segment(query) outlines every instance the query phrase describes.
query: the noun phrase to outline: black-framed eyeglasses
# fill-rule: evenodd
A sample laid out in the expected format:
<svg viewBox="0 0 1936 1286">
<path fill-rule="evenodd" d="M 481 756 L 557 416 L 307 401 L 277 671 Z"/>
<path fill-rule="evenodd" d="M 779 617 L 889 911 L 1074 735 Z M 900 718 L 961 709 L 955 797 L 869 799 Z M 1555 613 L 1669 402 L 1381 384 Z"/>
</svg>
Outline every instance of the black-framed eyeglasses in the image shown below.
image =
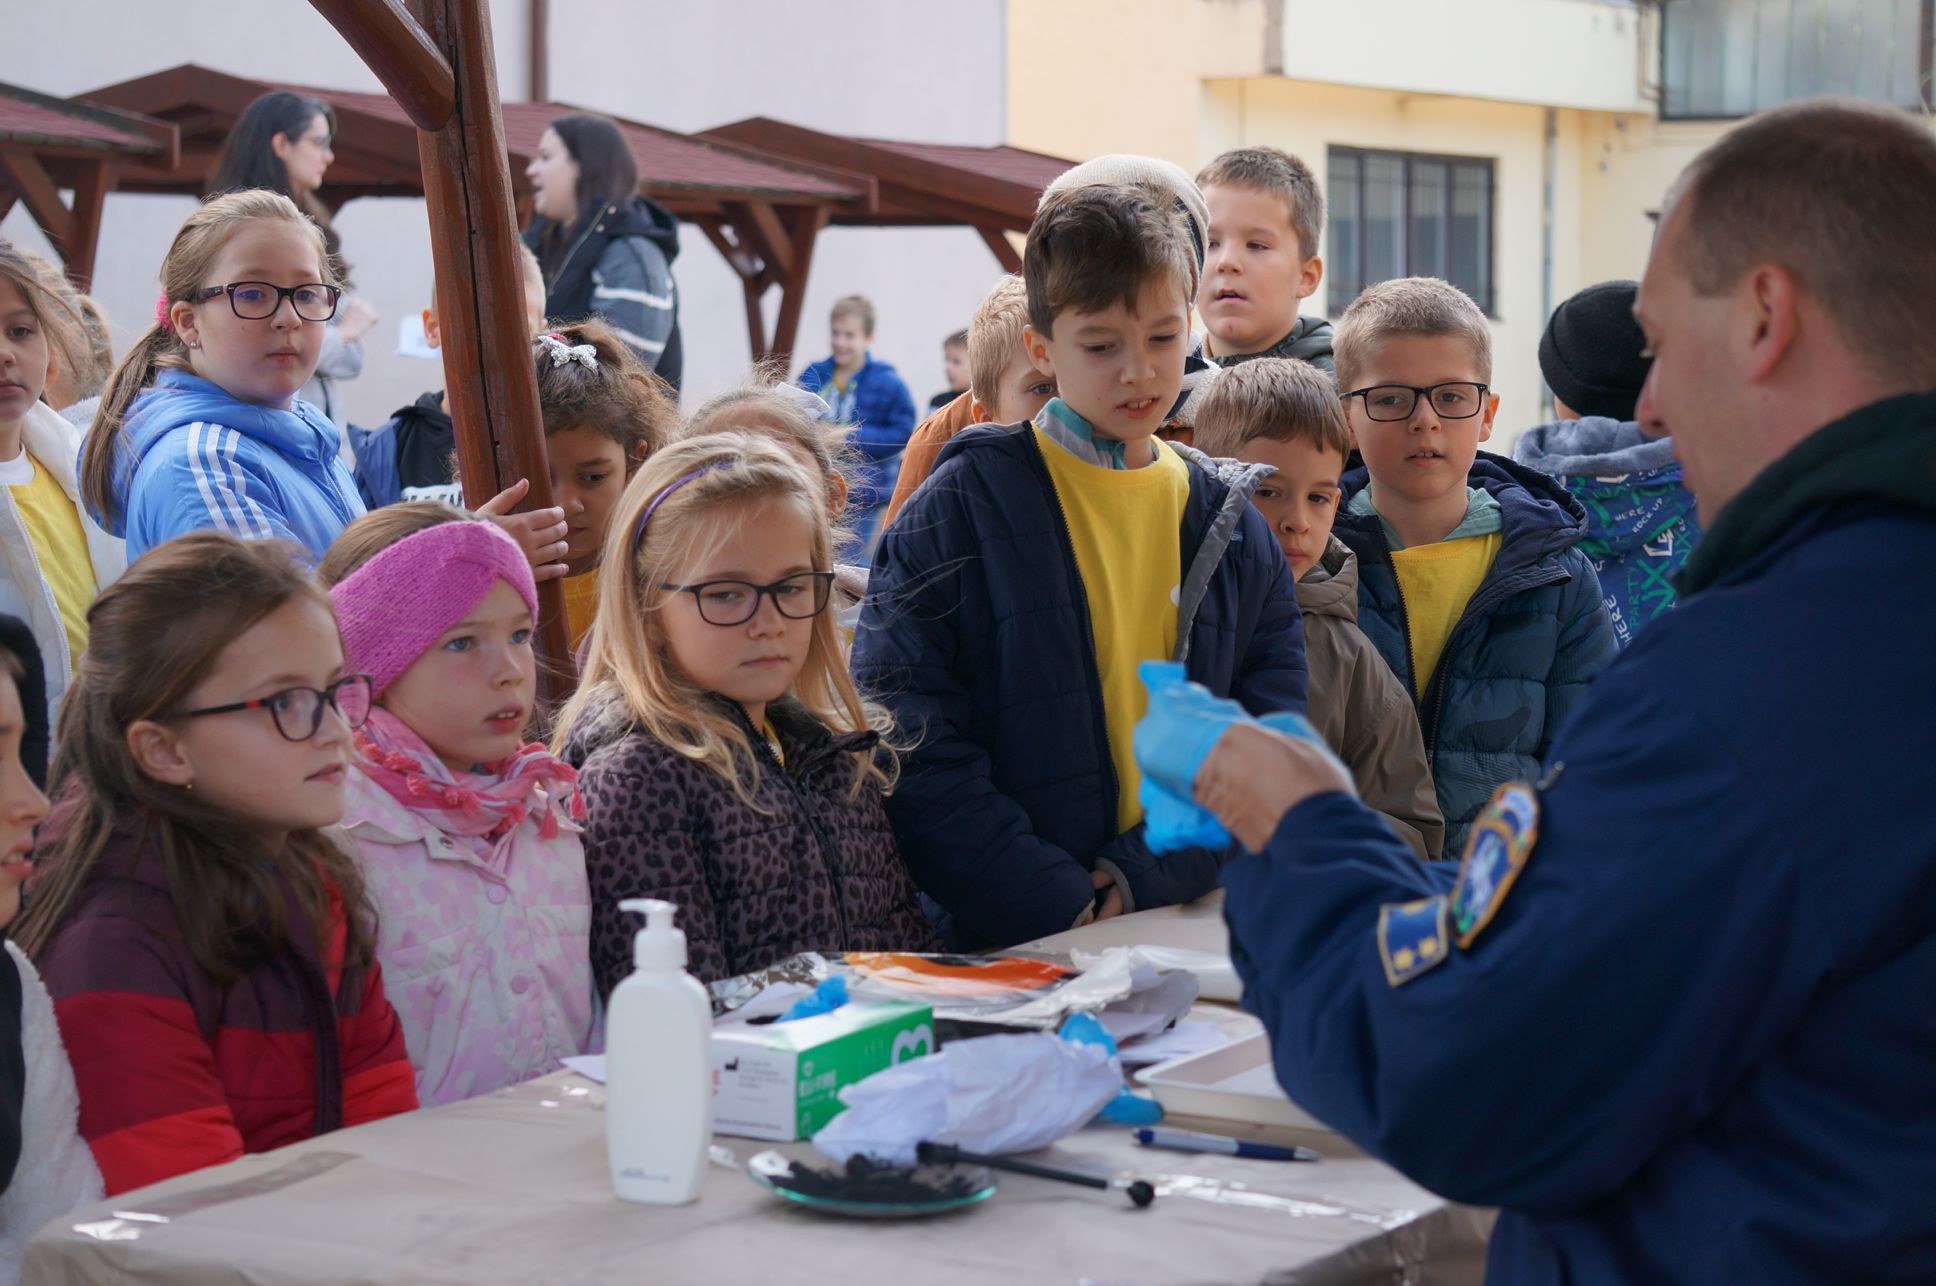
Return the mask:
<svg viewBox="0 0 1936 1286">
<path fill-rule="evenodd" d="M 688 585 L 664 583 L 661 588 L 692 594 L 702 619 L 715 626 L 729 627 L 746 623 L 756 615 L 762 596 L 771 596 L 778 613 L 790 619 L 809 619 L 825 610 L 830 600 L 835 574 L 829 570 L 795 574 L 768 585 L 756 585 L 746 581 L 723 579 Z"/>
<path fill-rule="evenodd" d="M 1413 417 L 1419 397 L 1426 397 L 1435 415 L 1442 419 L 1465 419 L 1481 413 L 1489 386 L 1484 383 L 1453 381 L 1426 387 L 1391 385 L 1370 386 L 1345 393 L 1344 398 L 1363 397 L 1366 412 L 1371 420 L 1385 422 L 1406 421 Z"/>
<path fill-rule="evenodd" d="M 368 717 L 373 700 L 370 675 L 346 675 L 325 689 L 294 687 L 264 697 L 242 702 L 175 712 L 164 718 L 192 718 L 260 709 L 268 709 L 280 735 L 292 742 L 311 740 L 319 729 L 326 706 L 335 708 L 350 730 L 360 728 Z"/>
<path fill-rule="evenodd" d="M 247 320 L 264 320 L 274 316 L 284 299 L 289 299 L 299 319 L 314 322 L 328 322 L 336 312 L 341 292 L 337 287 L 318 282 L 306 283 L 291 287 L 284 287 L 261 281 L 245 281 L 204 288 L 198 293 L 198 302 L 205 302 L 223 294 L 227 295 L 233 312 L 239 318 Z"/>
</svg>

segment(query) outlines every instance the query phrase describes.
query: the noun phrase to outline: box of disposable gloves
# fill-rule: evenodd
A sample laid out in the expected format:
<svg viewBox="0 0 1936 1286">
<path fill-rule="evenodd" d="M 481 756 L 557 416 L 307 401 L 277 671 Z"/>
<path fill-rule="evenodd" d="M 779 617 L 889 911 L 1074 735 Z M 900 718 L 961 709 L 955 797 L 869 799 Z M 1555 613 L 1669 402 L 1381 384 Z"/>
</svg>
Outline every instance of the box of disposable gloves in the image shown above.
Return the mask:
<svg viewBox="0 0 1936 1286">
<path fill-rule="evenodd" d="M 786 1021 L 725 1021 L 715 1024 L 712 1039 L 714 1129 L 720 1133 L 764 1140 L 792 1141 L 809 1137 L 843 1109 L 838 1091 L 891 1066 L 936 1051 L 932 1010 L 928 1005 L 855 1001 L 823 1014 Z"/>
</svg>

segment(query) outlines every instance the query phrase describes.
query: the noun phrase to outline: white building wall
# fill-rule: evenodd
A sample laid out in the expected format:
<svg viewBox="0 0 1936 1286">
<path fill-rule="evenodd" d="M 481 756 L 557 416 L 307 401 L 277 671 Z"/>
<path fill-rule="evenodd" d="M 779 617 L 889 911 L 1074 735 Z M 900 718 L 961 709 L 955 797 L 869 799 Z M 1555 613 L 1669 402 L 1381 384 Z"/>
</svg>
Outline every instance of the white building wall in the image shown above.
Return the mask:
<svg viewBox="0 0 1936 1286">
<path fill-rule="evenodd" d="M 550 97 L 678 129 L 696 130 L 758 113 L 852 134 L 986 144 L 1003 138 L 1003 6 L 1000 0 L 958 0 L 945 7 L 874 0 L 812 5 L 760 0 L 730 5 L 679 0 L 553 0 L 550 33 Z M 56 5 L 16 6 L 0 49 L 0 80 L 63 96 L 191 62 L 244 76 L 345 89 L 379 90 L 379 83 L 337 33 L 304 0 L 197 0 L 188 9 L 160 10 L 146 0 L 64 0 Z M 920 403 L 942 386 L 940 339 L 961 325 L 1000 269 L 975 233 L 957 229 L 834 229 L 822 235 L 798 341 L 803 360 L 823 355 L 826 309 L 840 293 L 873 295 L 882 315 L 879 355 L 899 365 Z M 422 201 L 362 199 L 346 205 L 336 220 L 358 289 L 383 315 L 366 343 L 366 373 L 341 389 L 349 420 L 368 426 L 443 380 L 436 364 L 395 354 L 398 321 L 430 302 L 431 272 L 427 222 Z M 683 296 L 688 406 L 745 377 L 750 354 L 740 284 L 702 234 L 687 227 L 676 269 Z M 160 260 L 191 199 L 123 194 L 108 198 L 94 287 L 124 347 L 152 316 Z M 529 92 L 529 0 L 496 0 L 492 7 L 500 92 L 513 100 Z M 44 253 L 48 247 L 24 209 L 13 210 L 0 232 Z"/>
</svg>

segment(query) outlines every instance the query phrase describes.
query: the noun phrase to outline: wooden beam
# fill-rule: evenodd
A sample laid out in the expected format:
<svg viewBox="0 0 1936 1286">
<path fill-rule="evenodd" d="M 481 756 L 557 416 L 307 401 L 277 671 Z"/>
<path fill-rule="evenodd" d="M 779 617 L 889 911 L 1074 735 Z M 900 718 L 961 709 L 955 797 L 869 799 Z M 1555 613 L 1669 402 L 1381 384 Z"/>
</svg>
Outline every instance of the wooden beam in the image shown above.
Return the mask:
<svg viewBox="0 0 1936 1286">
<path fill-rule="evenodd" d="M 4 181 L 26 205 L 30 213 L 65 261 L 71 255 L 73 239 L 73 217 L 67 206 L 62 202 L 58 187 L 32 152 L 21 148 L 0 148 L 0 181 Z"/>
<path fill-rule="evenodd" d="M 425 0 L 426 28 L 461 72 L 452 114 L 445 128 L 418 134 L 431 234 L 448 403 L 455 432 L 460 472 L 467 501 L 474 507 L 520 479 L 529 480 L 525 509 L 550 507 L 552 498 L 532 352 L 519 282 L 522 277 L 506 147 L 498 104 L 491 26 L 486 0 Z M 561 588 L 556 580 L 539 585 L 538 637 L 540 700 L 553 703 L 570 690 L 573 670 Z"/>
<path fill-rule="evenodd" d="M 752 202 L 745 206 L 758 232 L 763 251 L 763 258 L 782 275 L 792 271 L 792 251 L 790 234 L 769 202 Z"/>
<path fill-rule="evenodd" d="M 1020 273 L 1022 268 L 1022 257 L 1015 249 L 1002 229 L 979 225 L 976 230 L 1007 273 Z"/>
<path fill-rule="evenodd" d="M 803 207 L 795 214 L 792 231 L 792 269 L 781 284 L 781 298 L 772 341 L 772 351 L 790 366 L 797 335 L 812 258 L 819 232 L 826 226 L 830 212 L 824 207 Z"/>
<path fill-rule="evenodd" d="M 457 99 L 456 81 L 451 62 L 399 0 L 311 0 L 312 6 L 338 31 L 383 83 L 389 94 L 421 130 L 440 130 L 451 120 Z"/>
<path fill-rule="evenodd" d="M 112 160 L 101 160 L 74 188 L 72 245 L 65 255 L 65 273 L 79 291 L 90 290 L 92 272 L 96 257 L 106 194 L 115 188 L 117 166 Z"/>
</svg>

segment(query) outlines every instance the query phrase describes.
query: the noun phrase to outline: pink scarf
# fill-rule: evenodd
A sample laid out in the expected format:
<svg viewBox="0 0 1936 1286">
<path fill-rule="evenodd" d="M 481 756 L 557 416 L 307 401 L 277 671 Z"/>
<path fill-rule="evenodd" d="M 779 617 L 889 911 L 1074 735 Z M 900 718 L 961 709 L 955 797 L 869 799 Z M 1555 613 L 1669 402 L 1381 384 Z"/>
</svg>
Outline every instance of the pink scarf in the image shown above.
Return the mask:
<svg viewBox="0 0 1936 1286">
<path fill-rule="evenodd" d="M 582 820 L 586 809 L 576 788 L 577 771 L 537 743 L 528 744 L 503 762 L 489 766 L 489 775 L 454 774 L 407 725 L 380 707 L 372 709 L 364 726 L 355 735 L 362 771 L 412 813 L 423 817 L 445 833 L 479 838 L 492 843 L 487 865 L 499 870 L 507 854 L 511 836 L 532 815 L 539 786 L 550 786 L 538 823 L 540 838 L 553 840 L 560 832 L 558 810 L 564 805 L 573 821 Z"/>
</svg>

